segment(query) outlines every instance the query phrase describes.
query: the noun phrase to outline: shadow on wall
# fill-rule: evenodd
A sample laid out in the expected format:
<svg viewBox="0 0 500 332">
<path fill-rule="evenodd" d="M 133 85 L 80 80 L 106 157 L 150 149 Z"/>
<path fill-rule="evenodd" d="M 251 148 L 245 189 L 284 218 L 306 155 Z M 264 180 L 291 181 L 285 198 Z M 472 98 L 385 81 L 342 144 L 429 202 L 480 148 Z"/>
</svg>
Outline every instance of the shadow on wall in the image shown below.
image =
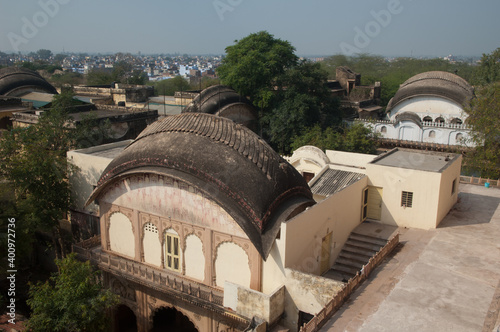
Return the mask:
<svg viewBox="0 0 500 332">
<path fill-rule="evenodd" d="M 439 228 L 460 226 L 489 223 L 491 220 L 500 203 L 500 198 L 469 193 L 460 192 L 458 195 L 458 201 L 438 227 Z"/>
</svg>

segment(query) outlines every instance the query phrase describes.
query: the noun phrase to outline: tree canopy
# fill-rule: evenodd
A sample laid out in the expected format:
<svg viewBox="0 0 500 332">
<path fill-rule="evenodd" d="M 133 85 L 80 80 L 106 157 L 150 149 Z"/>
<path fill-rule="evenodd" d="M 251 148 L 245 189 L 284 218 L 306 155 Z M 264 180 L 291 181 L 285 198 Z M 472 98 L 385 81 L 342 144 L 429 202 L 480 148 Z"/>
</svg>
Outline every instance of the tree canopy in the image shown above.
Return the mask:
<svg viewBox="0 0 500 332">
<path fill-rule="evenodd" d="M 32 314 L 28 321 L 27 327 L 29 331 L 38 332 L 50 332 L 109 331 L 109 322 L 105 311 L 118 303 L 118 296 L 112 293 L 109 289 L 104 290 L 100 282 L 98 271 L 94 272 L 89 262 L 82 263 L 75 258 L 75 254 L 71 254 L 65 258 L 56 262 L 59 272 L 51 277 L 49 281 L 30 286 L 28 304 L 32 310 Z"/>
<path fill-rule="evenodd" d="M 91 118 L 84 120 L 81 125 L 75 127 L 70 115 L 76 102 L 70 90 L 54 97 L 52 108 L 44 111 L 36 123 L 24 128 L 15 128 L 4 134 L 0 141 L 0 178 L 8 182 L 14 188 L 16 208 L 24 212 L 24 216 L 22 220 L 23 228 L 31 231 L 40 230 L 51 232 L 63 256 L 65 255 L 65 247 L 62 241 L 59 221 L 68 210 L 71 202 L 69 178 L 72 168 L 66 157 L 66 153 L 69 149 L 89 145 L 89 141 L 95 133 L 95 122 Z"/>
<path fill-rule="evenodd" d="M 472 128 L 471 134 L 471 138 L 477 147 L 467 154 L 466 163 L 469 170 L 473 172 L 478 172 L 481 177 L 485 177 L 497 179 L 500 178 L 500 82 L 496 82 L 480 87 L 476 88 L 476 97 L 472 103 L 467 122 Z"/>
<path fill-rule="evenodd" d="M 484 84 L 488 84 L 500 81 L 500 48 L 498 48 L 490 54 L 483 54 L 480 64 L 477 69 L 475 79 L 476 83 L 484 85 Z"/>
<path fill-rule="evenodd" d="M 372 132 L 369 128 L 360 123 L 356 123 L 351 126 L 338 128 L 336 131 L 332 126 L 322 130 L 320 126 L 316 125 L 305 130 L 301 134 L 294 137 L 291 144 L 291 149 L 295 150 L 305 145 L 312 145 L 324 150 L 332 150 L 352 152 L 368 154 L 376 154 L 376 143 L 377 135 Z"/>
<path fill-rule="evenodd" d="M 277 38 L 265 31 L 262 31 L 252 34 L 238 41 L 233 45 L 226 47 L 226 55 L 217 69 L 217 74 L 221 79 L 222 83 L 231 87 L 244 96 L 248 96 L 257 108 L 266 108 L 270 105 L 273 94 L 273 90 L 277 79 L 280 75 L 284 74 L 287 69 L 297 64 L 298 58 L 294 53 L 296 49 L 288 42 Z"/>
<path fill-rule="evenodd" d="M 276 38 L 264 30 L 250 35 L 238 41 L 234 45 L 226 47 L 226 55 L 217 71 L 222 83 L 231 87 L 244 96 L 248 96 L 259 111 L 261 134 L 277 150 L 282 153 L 289 153 L 291 139 L 306 128 L 320 123 L 323 128 L 331 125 L 335 125 L 340 121 L 339 112 L 339 101 L 332 97 L 326 85 L 327 81 L 327 73 L 317 64 L 305 61 L 300 61 L 295 53 L 295 49 L 289 42 Z"/>
</svg>

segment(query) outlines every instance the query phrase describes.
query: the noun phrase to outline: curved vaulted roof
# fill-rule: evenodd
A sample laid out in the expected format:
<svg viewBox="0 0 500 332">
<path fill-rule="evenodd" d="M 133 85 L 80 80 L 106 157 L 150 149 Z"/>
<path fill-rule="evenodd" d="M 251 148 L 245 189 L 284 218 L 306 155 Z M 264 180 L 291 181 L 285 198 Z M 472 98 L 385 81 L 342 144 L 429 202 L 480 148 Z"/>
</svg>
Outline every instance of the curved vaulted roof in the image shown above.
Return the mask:
<svg viewBox="0 0 500 332">
<path fill-rule="evenodd" d="M 252 105 L 248 99 L 240 95 L 232 89 L 223 85 L 215 85 L 205 89 L 197 96 L 193 100 L 182 112 L 187 113 L 191 112 L 200 113 L 216 114 L 236 103 L 239 107 L 245 107 L 254 112 L 255 112 Z"/>
<path fill-rule="evenodd" d="M 279 224 L 287 218 L 292 211 L 314 204 L 311 192 L 306 182 L 299 173 L 258 136 L 246 127 L 239 125 L 228 119 L 212 115 L 199 113 L 184 113 L 157 121 L 144 130 L 123 152 L 110 163 L 101 176 L 96 189 L 89 199 L 88 203 L 99 197 L 109 185 L 128 175 L 136 173 L 152 173 L 164 174 L 184 181 L 200 189 L 229 213 L 245 232 L 263 257 L 266 258 L 279 229 Z"/>
<path fill-rule="evenodd" d="M 415 75 L 403 83 L 395 95 L 390 101 L 387 107 L 387 111 L 389 111 L 402 102 L 410 98 L 420 96 L 437 96 L 451 100 L 461 105 L 468 104 L 474 96 L 474 89 L 466 80 L 454 74 L 441 71 L 431 71 Z"/>
<path fill-rule="evenodd" d="M 41 76 L 34 71 L 25 68 L 11 67 L 0 69 L 0 95 L 19 96 L 27 92 L 35 91 L 39 91 L 53 94 L 57 94 L 56 89 Z"/>
</svg>

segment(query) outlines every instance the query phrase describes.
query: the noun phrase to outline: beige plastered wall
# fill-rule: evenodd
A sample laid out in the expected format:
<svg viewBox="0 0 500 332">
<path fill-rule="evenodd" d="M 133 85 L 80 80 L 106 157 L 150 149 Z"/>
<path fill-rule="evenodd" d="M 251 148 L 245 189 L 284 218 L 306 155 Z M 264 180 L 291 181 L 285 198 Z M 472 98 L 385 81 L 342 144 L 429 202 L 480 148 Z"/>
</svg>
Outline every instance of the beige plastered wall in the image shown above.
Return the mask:
<svg viewBox="0 0 500 332">
<path fill-rule="evenodd" d="M 354 184 L 320 202 L 288 221 L 281 225 L 280 239 L 276 239 L 268 258 L 263 264 L 262 275 L 262 292 L 269 295 L 281 286 L 285 284 L 285 318 L 282 324 L 292 331 L 296 331 L 299 311 L 316 314 L 325 306 L 342 287 L 342 283 L 319 276 L 322 240 L 328 233 L 332 232 L 331 251 L 329 266 L 332 266 L 342 247 L 352 230 L 361 223 L 361 202 L 363 189 L 367 184 L 367 178 L 365 177 Z"/>
<path fill-rule="evenodd" d="M 104 156 L 94 155 L 93 153 L 121 147 L 125 147 L 133 141 L 131 140 L 127 140 L 119 142 L 101 145 L 94 147 L 84 149 L 69 151 L 67 153 L 67 157 L 71 164 L 75 165 L 77 168 L 71 175 L 69 180 L 72 187 L 72 196 L 74 200 L 73 207 L 80 211 L 94 212 L 94 213 L 98 212 L 98 207 L 93 202 L 85 208 L 84 206 L 87 200 L 90 196 L 100 177 L 105 168 L 109 165 L 113 158 Z"/>
<path fill-rule="evenodd" d="M 448 213 L 453 206 L 457 203 L 461 169 L 462 157 L 461 155 L 457 155 L 456 158 L 450 166 L 443 170 L 441 178 L 439 200 L 437 214 L 436 227 L 441 222 Z M 455 190 L 452 195 L 452 188 L 454 179 L 455 181 Z"/>
<path fill-rule="evenodd" d="M 385 166 L 373 164 L 369 164 L 367 167 L 368 183 L 371 186 L 379 187 L 383 188 L 381 214 L 381 223 L 400 227 L 406 227 L 424 229 L 434 229 L 439 221 L 438 214 L 438 208 L 440 200 L 440 188 L 442 180 L 442 173 Z M 412 207 L 401 207 L 402 191 L 413 192 L 413 198 Z"/>
</svg>

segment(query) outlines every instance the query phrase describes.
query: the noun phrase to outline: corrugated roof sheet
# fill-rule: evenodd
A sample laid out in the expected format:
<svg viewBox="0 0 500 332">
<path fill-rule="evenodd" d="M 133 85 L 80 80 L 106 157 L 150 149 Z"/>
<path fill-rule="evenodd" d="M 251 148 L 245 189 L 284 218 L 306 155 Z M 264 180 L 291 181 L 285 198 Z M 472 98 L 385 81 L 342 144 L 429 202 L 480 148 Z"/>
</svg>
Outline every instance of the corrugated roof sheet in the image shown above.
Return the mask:
<svg viewBox="0 0 500 332">
<path fill-rule="evenodd" d="M 349 186 L 356 182 L 366 175 L 363 174 L 334 169 L 328 169 L 313 183 L 311 187 L 311 191 L 316 195 L 327 196 L 336 193 L 344 188 Z"/>
</svg>

